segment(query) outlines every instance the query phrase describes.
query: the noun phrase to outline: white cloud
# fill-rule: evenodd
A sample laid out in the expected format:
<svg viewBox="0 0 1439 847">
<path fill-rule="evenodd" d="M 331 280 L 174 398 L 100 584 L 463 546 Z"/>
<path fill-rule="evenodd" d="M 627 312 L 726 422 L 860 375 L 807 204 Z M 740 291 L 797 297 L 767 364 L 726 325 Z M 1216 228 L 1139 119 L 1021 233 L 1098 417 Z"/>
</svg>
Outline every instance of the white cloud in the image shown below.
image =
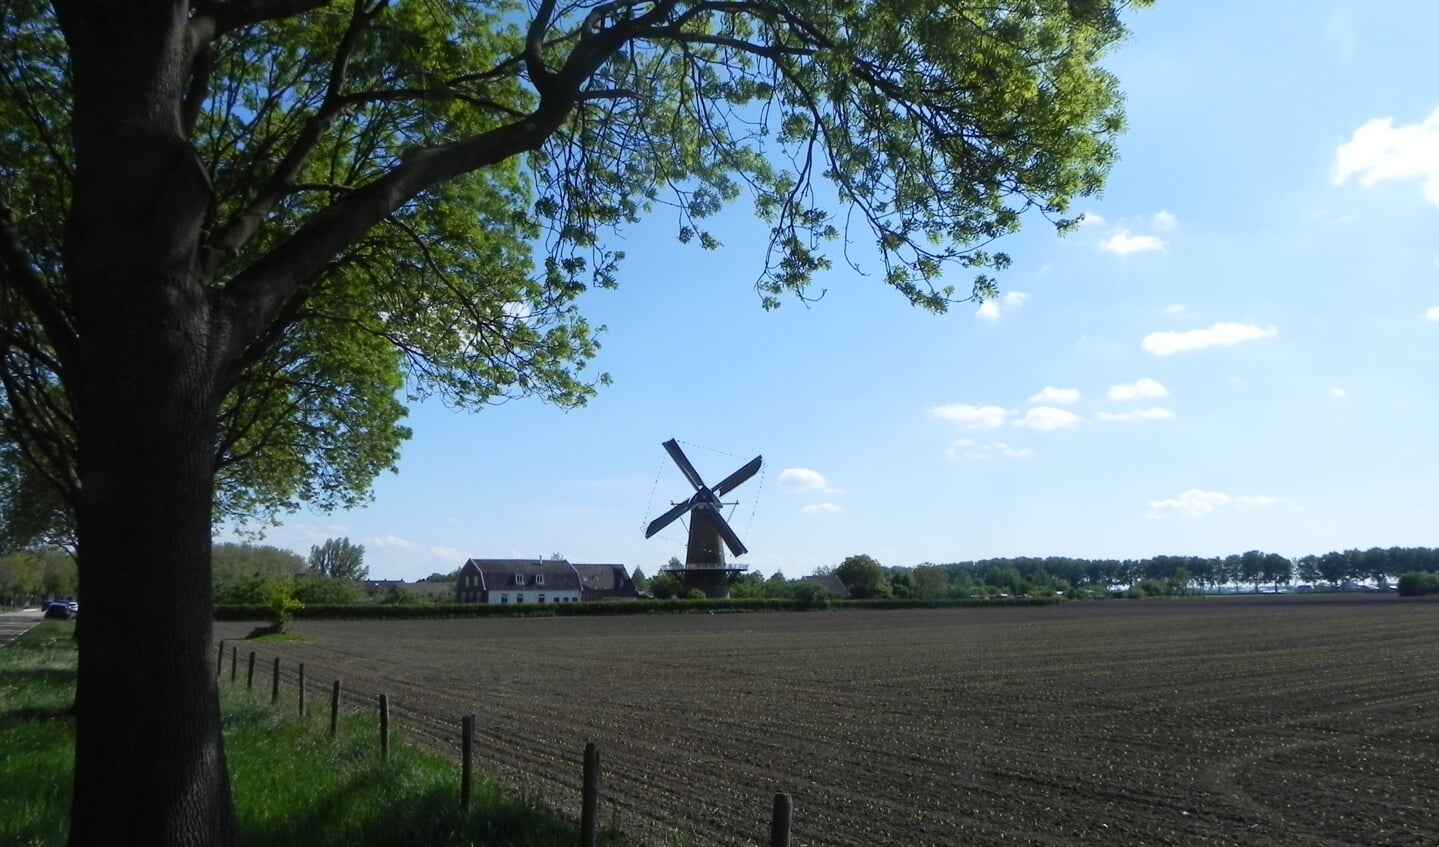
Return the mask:
<svg viewBox="0 0 1439 847">
<path fill-rule="evenodd" d="M 784 490 L 794 493 L 817 491 L 827 493 L 836 493 L 836 489 L 832 488 L 829 482 L 821 473 L 805 468 L 785 468 L 779 476 L 778 483 Z"/>
<path fill-rule="evenodd" d="M 982 444 L 970 439 L 961 439 L 953 442 L 946 451 L 947 458 L 954 460 L 970 460 L 981 461 L 993 458 L 1028 458 L 1034 455 L 1034 451 L 1027 448 L 1014 448 L 1003 442 L 997 442 Z"/>
<path fill-rule="evenodd" d="M 1085 212 L 1081 214 L 1079 225 L 1082 227 L 1100 227 L 1105 225 L 1106 221 L 1104 217 L 1097 213 Z"/>
<path fill-rule="evenodd" d="M 1066 388 L 1058 388 L 1047 385 L 1042 391 L 1030 397 L 1028 402 L 1032 404 L 1039 403 L 1046 403 L 1062 405 L 1070 405 L 1080 400 L 1081 394 L 1078 389 Z"/>
<path fill-rule="evenodd" d="M 459 566 L 471 556 L 456 548 L 445 546 L 431 546 L 428 551 L 432 557 L 443 561 L 455 563 L 455 567 Z"/>
<path fill-rule="evenodd" d="M 388 535 L 381 537 L 373 537 L 365 539 L 365 543 L 368 547 L 389 550 L 411 550 L 416 548 L 414 544 L 402 538 L 392 535 Z"/>
<path fill-rule="evenodd" d="M 1014 291 L 1006 293 L 997 299 L 985 300 L 976 311 L 976 316 L 986 321 L 993 322 L 999 320 L 1002 314 L 1011 311 L 1020 307 L 1030 299 L 1030 295 L 1023 292 Z"/>
<path fill-rule="evenodd" d="M 1131 383 L 1111 386 L 1108 391 L 1109 399 L 1117 401 L 1126 401 L 1138 399 L 1152 399 L 1165 397 L 1169 395 L 1167 388 L 1156 380 L 1146 377 Z"/>
<path fill-rule="evenodd" d="M 1168 409 L 1160 407 L 1153 407 L 1130 412 L 1118 413 L 1099 412 L 1097 416 L 1099 420 L 1110 422 L 1134 422 L 1168 420 L 1173 420 L 1177 416 Z"/>
<path fill-rule="evenodd" d="M 1165 231 L 1174 230 L 1177 226 L 1177 219 L 1172 213 L 1162 210 L 1153 215 L 1151 219 L 1151 224 L 1157 229 Z"/>
<path fill-rule="evenodd" d="M 1152 332 L 1142 340 L 1142 349 L 1155 355 L 1163 356 L 1215 346 L 1231 346 L 1242 342 L 1270 338 L 1278 335 L 1278 329 L 1272 326 L 1267 328 L 1233 322 L 1222 322 L 1205 329 L 1199 329 L 1182 332 Z"/>
<path fill-rule="evenodd" d="M 1439 206 L 1439 109 L 1421 123 L 1396 127 L 1393 118 L 1374 119 L 1360 126 L 1349 141 L 1339 146 L 1336 152 L 1333 174 L 1333 183 L 1339 185 L 1356 176 L 1361 186 L 1367 188 L 1381 181 L 1417 179 L 1423 181 L 1422 194 L 1428 202 Z"/>
<path fill-rule="evenodd" d="M 1182 304 L 1170 304 L 1163 309 L 1164 313 L 1172 315 L 1177 314 L 1182 314 L 1187 308 Z"/>
<path fill-rule="evenodd" d="M 992 428 L 1003 426 L 1015 412 L 995 406 L 986 406 L 978 407 L 966 404 L 949 404 L 932 408 L 931 417 L 959 423 L 969 429 Z"/>
<path fill-rule="evenodd" d="M 1328 389 L 1328 392 L 1330 396 L 1336 399 L 1346 399 L 1347 393 L 1343 388 L 1335 386 Z"/>
<path fill-rule="evenodd" d="M 1158 237 L 1149 235 L 1135 235 L 1127 230 L 1121 230 L 1102 242 L 1100 246 L 1103 250 L 1122 256 L 1147 251 L 1163 251 L 1166 247 L 1166 243 Z"/>
<path fill-rule="evenodd" d="M 1275 505 L 1282 502 L 1281 498 L 1266 496 L 1232 496 L 1222 492 L 1188 489 L 1174 498 L 1150 502 L 1149 518 L 1172 516 L 1196 518 L 1211 514 L 1222 509 L 1233 508 L 1260 508 Z"/>
<path fill-rule="evenodd" d="M 1439 322 L 1439 306 L 1435 306 L 1426 310 L 1423 316 L 1425 320 Z"/>
<path fill-rule="evenodd" d="M 1078 416 L 1066 410 L 1048 406 L 1038 406 L 1029 410 L 1022 419 L 1015 421 L 1015 425 L 1029 428 L 1041 432 L 1048 432 L 1077 425 L 1081 421 Z"/>
<path fill-rule="evenodd" d="M 833 503 L 825 502 L 823 503 L 813 504 L 802 507 L 801 512 L 807 514 L 829 514 L 843 512 L 843 508 Z"/>
</svg>

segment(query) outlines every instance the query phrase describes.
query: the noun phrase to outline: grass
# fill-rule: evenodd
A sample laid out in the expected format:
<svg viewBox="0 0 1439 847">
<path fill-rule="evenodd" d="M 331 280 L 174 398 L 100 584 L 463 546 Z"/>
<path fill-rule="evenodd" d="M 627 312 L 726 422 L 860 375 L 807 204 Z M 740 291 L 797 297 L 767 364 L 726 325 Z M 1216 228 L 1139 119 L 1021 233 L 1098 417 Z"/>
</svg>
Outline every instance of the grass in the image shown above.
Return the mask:
<svg viewBox="0 0 1439 847">
<path fill-rule="evenodd" d="M 279 713 L 258 695 L 222 687 L 225 742 L 242 843 L 278 847 L 331 847 L 409 845 L 495 845 L 499 847 L 543 847 L 578 843 L 578 826 L 524 800 L 503 796 L 477 773 L 470 813 L 459 811 L 459 767 L 392 739 L 389 763 L 379 762 L 377 720 L 359 716 L 343 717 L 337 740 L 328 736 L 328 714 L 303 718 Z M 0 651 L 0 807 L 0 845 L 65 845 L 68 835 L 74 728 L 68 712 L 73 699 L 76 654 L 71 624 L 46 622 Z M 601 844 L 622 844 L 615 832 L 602 834 Z"/>
<path fill-rule="evenodd" d="M 45 623 L 0 651 L 0 768 L 0 844 L 13 845 L 64 844 L 68 837 L 68 819 L 74 738 L 73 723 L 68 714 L 74 695 L 75 648 L 70 623 Z"/>
</svg>

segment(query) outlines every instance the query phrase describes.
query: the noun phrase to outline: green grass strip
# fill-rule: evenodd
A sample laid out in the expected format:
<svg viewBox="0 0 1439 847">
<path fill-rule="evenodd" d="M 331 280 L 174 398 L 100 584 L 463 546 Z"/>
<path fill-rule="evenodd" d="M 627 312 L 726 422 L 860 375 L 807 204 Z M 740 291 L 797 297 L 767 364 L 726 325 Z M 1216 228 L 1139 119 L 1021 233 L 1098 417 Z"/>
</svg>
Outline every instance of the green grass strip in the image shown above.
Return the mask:
<svg viewBox="0 0 1439 847">
<path fill-rule="evenodd" d="M 226 750 L 243 843 L 271 847 L 384 847 L 404 845 L 494 845 L 498 847 L 542 847 L 578 844 L 578 824 L 555 817 L 535 804 L 505 796 L 477 773 L 470 814 L 459 810 L 459 767 L 393 739 L 388 763 L 379 761 L 377 719 L 356 715 L 342 717 L 338 739 L 328 736 L 328 714 L 303 718 L 272 709 L 267 698 L 221 685 Z M 76 657 L 72 623 L 45 622 L 0 651 L 0 821 L 0 845 L 65 845 L 68 833 L 74 735 L 69 709 L 73 701 Z M 606 832 L 601 844 L 622 845 L 616 833 Z"/>
</svg>

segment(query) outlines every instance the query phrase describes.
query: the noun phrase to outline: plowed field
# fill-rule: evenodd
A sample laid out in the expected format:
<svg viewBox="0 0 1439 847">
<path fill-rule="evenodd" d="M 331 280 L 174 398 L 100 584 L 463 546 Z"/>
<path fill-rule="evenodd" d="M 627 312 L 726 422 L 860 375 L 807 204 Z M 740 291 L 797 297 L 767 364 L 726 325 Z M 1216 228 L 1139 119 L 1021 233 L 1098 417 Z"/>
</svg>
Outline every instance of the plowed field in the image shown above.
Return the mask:
<svg viewBox="0 0 1439 847">
<path fill-rule="evenodd" d="M 764 844 L 774 792 L 794 797 L 793 843 L 803 845 L 1439 845 L 1439 604 L 1383 595 L 1112 601 L 1018 608 L 394 622 L 298 622 L 295 630 L 310 641 L 262 645 L 255 687 L 269 686 L 269 660 L 281 656 L 292 703 L 294 663 L 306 664 L 310 702 L 324 709 L 330 680 L 339 678 L 355 705 L 387 692 L 397 727 L 408 739 L 457 754 L 459 717 L 475 713 L 481 771 L 577 815 L 583 747 L 594 740 L 602 753 L 602 818 L 640 835 L 676 832 L 700 844 Z M 217 638 L 241 638 L 252 625 L 217 624 Z"/>
</svg>

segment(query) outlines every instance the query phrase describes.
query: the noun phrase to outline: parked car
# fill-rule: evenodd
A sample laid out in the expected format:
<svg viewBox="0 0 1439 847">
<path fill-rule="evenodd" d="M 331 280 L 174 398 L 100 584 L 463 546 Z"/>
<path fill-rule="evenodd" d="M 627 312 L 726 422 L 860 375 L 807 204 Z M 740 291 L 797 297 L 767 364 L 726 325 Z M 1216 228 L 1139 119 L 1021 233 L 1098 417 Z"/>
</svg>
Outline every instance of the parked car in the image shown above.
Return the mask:
<svg viewBox="0 0 1439 847">
<path fill-rule="evenodd" d="M 70 604 L 63 602 L 55 602 L 48 605 L 44 611 L 44 618 L 49 619 L 68 620 L 76 614 L 76 611 L 71 608 Z"/>
</svg>

